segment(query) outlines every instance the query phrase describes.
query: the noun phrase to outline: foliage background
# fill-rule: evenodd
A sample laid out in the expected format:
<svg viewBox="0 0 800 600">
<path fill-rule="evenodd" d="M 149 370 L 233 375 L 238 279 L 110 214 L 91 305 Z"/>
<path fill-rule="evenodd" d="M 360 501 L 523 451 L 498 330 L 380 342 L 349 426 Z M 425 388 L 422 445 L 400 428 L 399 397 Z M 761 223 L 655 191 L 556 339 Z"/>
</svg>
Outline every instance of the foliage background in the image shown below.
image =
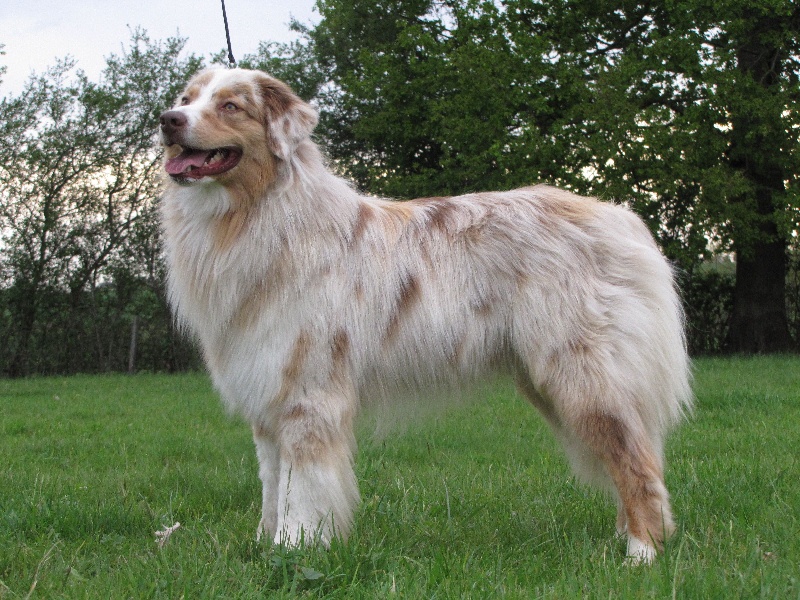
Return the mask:
<svg viewBox="0 0 800 600">
<path fill-rule="evenodd" d="M 800 340 L 800 283 L 797 246 L 800 158 L 800 8 L 788 0 L 672 0 L 663 4 L 570 0 L 399 0 L 393 1 L 319 0 L 320 23 L 312 28 L 295 23 L 301 39 L 288 45 L 266 42 L 240 65 L 265 70 L 286 81 L 321 112 L 316 138 L 329 154 L 331 167 L 355 181 L 362 191 L 401 199 L 500 189 L 545 182 L 629 204 L 644 218 L 675 267 L 687 309 L 691 353 L 791 351 Z M 156 208 L 160 186 L 160 158 L 154 135 L 160 114 L 191 74 L 209 62 L 225 62 L 224 52 L 206 59 L 183 53 L 183 39 L 154 40 L 136 29 L 122 53 L 110 56 L 99 82 L 92 82 L 66 59 L 31 79 L 21 94 L 0 99 L 0 327 L 0 376 L 133 370 L 176 371 L 200 366 L 191 342 L 173 326 L 166 303 Z"/>
</svg>

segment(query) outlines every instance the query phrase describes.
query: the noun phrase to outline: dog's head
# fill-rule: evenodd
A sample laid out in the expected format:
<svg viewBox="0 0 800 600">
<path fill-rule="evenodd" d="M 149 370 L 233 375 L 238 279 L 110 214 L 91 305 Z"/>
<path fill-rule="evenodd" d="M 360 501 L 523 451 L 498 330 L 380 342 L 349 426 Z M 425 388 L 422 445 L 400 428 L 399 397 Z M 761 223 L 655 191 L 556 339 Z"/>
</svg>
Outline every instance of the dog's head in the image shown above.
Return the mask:
<svg viewBox="0 0 800 600">
<path fill-rule="evenodd" d="M 165 149 L 165 170 L 174 182 L 184 185 L 195 185 L 215 182 L 226 185 L 251 183 L 266 187 L 276 180 L 279 161 L 290 161 L 299 144 L 308 138 L 318 120 L 314 109 L 297 97 L 286 84 L 261 72 L 241 69 L 209 68 L 193 76 L 173 108 L 163 113 L 160 118 L 160 137 Z"/>
</svg>

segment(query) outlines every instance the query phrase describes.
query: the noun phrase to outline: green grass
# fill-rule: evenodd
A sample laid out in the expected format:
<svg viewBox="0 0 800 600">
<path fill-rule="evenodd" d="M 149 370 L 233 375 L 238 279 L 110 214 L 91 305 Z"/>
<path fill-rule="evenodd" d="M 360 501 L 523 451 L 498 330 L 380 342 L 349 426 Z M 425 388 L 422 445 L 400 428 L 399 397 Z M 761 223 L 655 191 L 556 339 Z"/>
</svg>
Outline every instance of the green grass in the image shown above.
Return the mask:
<svg viewBox="0 0 800 600">
<path fill-rule="evenodd" d="M 680 530 L 652 567 L 623 567 L 624 543 L 614 537 L 614 507 L 603 497 L 575 483 L 551 435 L 536 414 L 505 385 L 497 385 L 485 402 L 461 408 L 377 441 L 362 435 L 357 465 L 363 500 L 351 539 L 328 550 L 286 550 L 253 541 L 261 496 L 249 427 L 225 414 L 204 375 L 79 377 L 0 381 L 0 598 L 295 598 L 494 598 L 800 598 L 800 357 L 769 358 L 702 360 L 696 364 L 697 409 L 694 417 L 669 439 L 667 477 Z M 154 531 L 178 521 L 182 524 L 162 549 L 155 542 Z"/>
</svg>

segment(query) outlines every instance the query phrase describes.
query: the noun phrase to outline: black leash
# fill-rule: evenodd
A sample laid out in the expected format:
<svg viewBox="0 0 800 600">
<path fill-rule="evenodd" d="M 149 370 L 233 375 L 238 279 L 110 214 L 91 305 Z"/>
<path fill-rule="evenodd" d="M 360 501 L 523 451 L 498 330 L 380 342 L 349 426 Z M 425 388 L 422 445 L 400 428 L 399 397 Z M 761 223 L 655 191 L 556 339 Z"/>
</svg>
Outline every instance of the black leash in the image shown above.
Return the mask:
<svg viewBox="0 0 800 600">
<path fill-rule="evenodd" d="M 236 62 L 233 55 L 230 36 L 228 23 L 225 6 L 225 1 L 221 0 L 224 23 L 227 42 L 228 48 L 228 56 L 229 64 L 230 68 L 236 68 Z"/>
</svg>

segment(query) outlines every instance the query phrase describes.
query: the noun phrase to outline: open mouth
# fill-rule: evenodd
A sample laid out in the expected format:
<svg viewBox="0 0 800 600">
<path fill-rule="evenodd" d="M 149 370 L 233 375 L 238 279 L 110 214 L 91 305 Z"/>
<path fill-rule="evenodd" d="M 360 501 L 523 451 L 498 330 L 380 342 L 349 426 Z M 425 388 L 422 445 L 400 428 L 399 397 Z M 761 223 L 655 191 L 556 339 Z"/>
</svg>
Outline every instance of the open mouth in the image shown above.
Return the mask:
<svg viewBox="0 0 800 600">
<path fill-rule="evenodd" d="M 222 174 L 234 168 L 242 157 L 242 151 L 233 147 L 226 147 L 207 150 L 183 147 L 183 151 L 178 155 L 166 161 L 165 166 L 166 171 L 175 181 L 182 182 L 200 179 L 204 177 Z"/>
</svg>

